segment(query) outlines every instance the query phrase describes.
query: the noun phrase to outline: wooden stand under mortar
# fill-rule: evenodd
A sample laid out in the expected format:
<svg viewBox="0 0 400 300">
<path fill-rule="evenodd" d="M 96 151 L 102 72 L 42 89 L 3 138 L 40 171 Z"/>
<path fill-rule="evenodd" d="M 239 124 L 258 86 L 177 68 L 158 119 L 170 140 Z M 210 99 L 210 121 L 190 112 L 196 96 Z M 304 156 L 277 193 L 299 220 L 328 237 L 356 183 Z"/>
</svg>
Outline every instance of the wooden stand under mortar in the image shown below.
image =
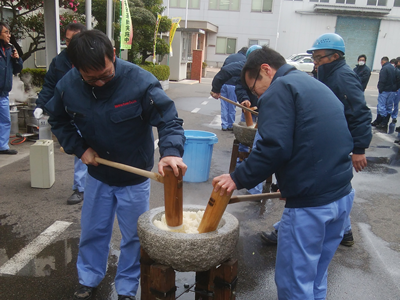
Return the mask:
<svg viewBox="0 0 400 300">
<path fill-rule="evenodd" d="M 204 272 L 196 272 L 195 295 L 195 300 L 235 300 L 235 292 L 237 280 L 238 266 L 237 259 L 230 259 Z M 160 299 L 171 300 L 176 299 L 175 271 L 172 267 L 156 263 L 148 255 L 142 248 L 141 251 L 141 300 L 155 300 Z"/>
</svg>

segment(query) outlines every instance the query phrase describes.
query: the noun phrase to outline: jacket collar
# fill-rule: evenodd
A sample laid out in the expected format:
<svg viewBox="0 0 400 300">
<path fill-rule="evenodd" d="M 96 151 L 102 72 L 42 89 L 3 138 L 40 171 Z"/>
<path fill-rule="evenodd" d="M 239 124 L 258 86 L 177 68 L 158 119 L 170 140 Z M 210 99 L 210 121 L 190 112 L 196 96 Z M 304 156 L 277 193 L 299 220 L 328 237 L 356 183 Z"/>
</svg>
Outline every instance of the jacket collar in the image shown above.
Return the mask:
<svg viewBox="0 0 400 300">
<path fill-rule="evenodd" d="M 282 76 L 284 76 L 288 73 L 296 69 L 295 67 L 288 64 L 285 64 L 279 68 L 276 72 L 273 79 L 272 78 L 271 84 L 278 78 Z"/>
<path fill-rule="evenodd" d="M 319 80 L 323 82 L 335 71 L 339 68 L 345 65 L 346 63 L 345 59 L 339 59 L 330 63 L 324 64 L 318 67 L 317 75 L 318 79 Z"/>
</svg>

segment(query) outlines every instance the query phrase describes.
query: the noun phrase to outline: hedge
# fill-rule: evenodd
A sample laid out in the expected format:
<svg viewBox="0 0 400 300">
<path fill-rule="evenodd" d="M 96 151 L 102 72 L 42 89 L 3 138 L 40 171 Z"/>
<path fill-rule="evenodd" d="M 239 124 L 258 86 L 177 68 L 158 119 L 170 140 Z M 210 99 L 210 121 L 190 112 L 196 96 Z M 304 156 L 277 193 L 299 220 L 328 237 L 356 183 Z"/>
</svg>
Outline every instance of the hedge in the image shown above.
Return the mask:
<svg viewBox="0 0 400 300">
<path fill-rule="evenodd" d="M 151 73 L 160 81 L 168 80 L 168 79 L 170 75 L 170 70 L 169 66 L 163 65 L 154 65 L 154 64 L 150 62 L 146 62 L 145 64 L 138 65 L 142 68 L 150 72 Z"/>
<path fill-rule="evenodd" d="M 20 77 L 22 77 L 27 74 L 31 74 L 32 78 L 31 83 L 33 86 L 40 87 L 40 88 L 43 86 L 44 82 L 44 78 L 46 73 L 46 69 L 35 69 L 25 68 L 27 69 L 23 69 L 20 74 Z"/>
</svg>

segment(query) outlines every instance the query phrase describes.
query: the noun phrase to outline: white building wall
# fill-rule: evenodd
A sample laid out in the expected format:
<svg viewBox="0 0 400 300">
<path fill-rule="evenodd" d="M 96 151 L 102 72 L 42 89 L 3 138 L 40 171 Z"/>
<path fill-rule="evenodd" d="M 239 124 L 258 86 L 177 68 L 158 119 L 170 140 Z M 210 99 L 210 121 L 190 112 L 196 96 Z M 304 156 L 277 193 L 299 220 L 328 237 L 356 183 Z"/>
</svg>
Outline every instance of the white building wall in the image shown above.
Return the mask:
<svg viewBox="0 0 400 300">
<path fill-rule="evenodd" d="M 295 53 L 302 53 L 311 47 L 317 37 L 324 33 L 335 32 L 337 16 L 333 14 L 314 14 L 313 9 L 316 2 L 310 2 L 309 0 L 301 1 L 274 0 L 272 13 L 261 13 L 251 12 L 251 6 L 252 0 L 241 0 L 239 12 L 218 10 L 208 10 L 208 0 L 200 1 L 200 9 L 188 9 L 188 20 L 199 20 L 211 22 L 218 27 L 218 34 L 209 34 L 206 47 L 206 59 L 208 64 L 221 66 L 227 55 L 220 55 L 215 53 L 216 37 L 223 37 L 237 38 L 237 51 L 244 46 L 248 46 L 249 39 L 268 39 L 271 47 L 279 52 L 285 57 Z M 400 56 L 400 39 L 397 35 L 400 31 L 400 8 L 393 6 L 395 0 L 388 0 L 386 8 L 391 8 L 390 14 L 382 18 L 373 65 L 373 70 L 380 70 L 380 58 L 387 55 L 390 59 Z M 186 14 L 186 9 L 169 8 L 169 17 L 181 17 L 184 21 Z M 367 7 L 367 0 L 356 0 L 356 4 L 347 6 Z M 331 0 L 325 4 L 335 5 L 337 0 Z M 164 5 L 167 6 L 169 0 L 164 0 Z"/>
<path fill-rule="evenodd" d="M 278 46 L 276 50 L 286 57 L 293 54 L 306 52 L 314 43 L 317 37 L 325 33 L 335 32 L 336 16 L 326 15 L 309 15 L 297 13 L 295 11 L 312 11 L 313 7 L 315 3 L 295 1 L 288 1 L 282 0 L 282 9 L 279 33 Z"/>
<path fill-rule="evenodd" d="M 400 31 L 400 21 L 395 21 L 381 20 L 380 30 L 378 36 L 378 38 L 373 67 L 374 70 L 380 70 L 381 66 L 380 61 L 382 57 L 386 56 L 390 59 L 395 58 L 400 56 L 400 39 L 399 35 Z"/>
</svg>

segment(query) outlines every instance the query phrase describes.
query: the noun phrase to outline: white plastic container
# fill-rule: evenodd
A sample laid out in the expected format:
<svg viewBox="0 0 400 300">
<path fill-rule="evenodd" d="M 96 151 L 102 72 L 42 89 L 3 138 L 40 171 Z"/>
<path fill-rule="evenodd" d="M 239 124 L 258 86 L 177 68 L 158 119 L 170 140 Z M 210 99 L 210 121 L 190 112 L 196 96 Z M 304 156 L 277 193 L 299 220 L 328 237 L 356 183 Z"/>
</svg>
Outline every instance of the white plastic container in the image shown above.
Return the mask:
<svg viewBox="0 0 400 300">
<path fill-rule="evenodd" d="M 50 188 L 54 184 L 55 180 L 54 150 L 54 145 L 52 140 L 37 140 L 30 148 L 30 165 L 31 183 L 31 187 L 38 188 Z"/>
</svg>

